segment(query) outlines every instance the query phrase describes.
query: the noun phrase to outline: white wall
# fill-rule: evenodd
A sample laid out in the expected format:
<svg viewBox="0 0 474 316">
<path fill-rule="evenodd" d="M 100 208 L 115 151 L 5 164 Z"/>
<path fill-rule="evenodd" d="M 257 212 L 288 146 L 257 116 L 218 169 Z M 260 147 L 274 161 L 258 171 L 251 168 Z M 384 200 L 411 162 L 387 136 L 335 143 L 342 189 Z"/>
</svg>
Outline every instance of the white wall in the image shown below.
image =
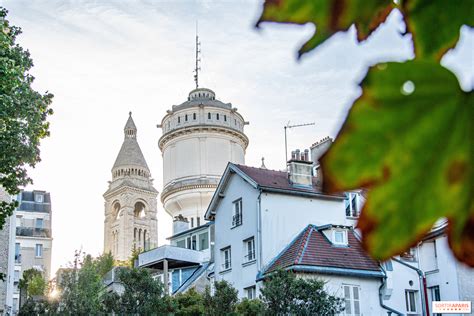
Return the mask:
<svg viewBox="0 0 474 316">
<path fill-rule="evenodd" d="M 262 223 L 262 261 L 263 265 L 267 264 L 276 256 L 309 224 L 319 225 L 332 224 L 345 224 L 346 220 L 343 200 L 316 198 L 312 198 L 290 195 L 263 193 L 261 205 Z"/>
<path fill-rule="evenodd" d="M 346 276 L 339 276 L 333 275 L 329 276 L 325 275 L 305 274 L 300 274 L 301 277 L 311 279 L 318 279 L 326 282 L 325 289 L 328 294 L 344 298 L 343 285 L 358 286 L 360 291 L 360 309 L 361 315 L 371 316 L 372 315 L 386 315 L 387 311 L 380 306 L 378 295 L 379 287 L 381 283 L 380 279 L 372 278 L 365 278 Z"/>
<path fill-rule="evenodd" d="M 224 198 L 220 202 L 215 219 L 215 280 L 228 280 L 239 292 L 239 297 L 244 297 L 244 288 L 255 285 L 256 276 L 258 271 L 256 262 L 249 265 L 243 265 L 244 258 L 243 245 L 243 240 L 253 236 L 255 237 L 255 244 L 257 248 L 257 205 L 258 191 L 254 189 L 239 176 L 232 176 L 230 180 Z M 242 197 L 242 225 L 232 228 L 233 202 Z M 231 246 L 232 269 L 226 272 L 222 272 L 221 248 Z"/>
</svg>

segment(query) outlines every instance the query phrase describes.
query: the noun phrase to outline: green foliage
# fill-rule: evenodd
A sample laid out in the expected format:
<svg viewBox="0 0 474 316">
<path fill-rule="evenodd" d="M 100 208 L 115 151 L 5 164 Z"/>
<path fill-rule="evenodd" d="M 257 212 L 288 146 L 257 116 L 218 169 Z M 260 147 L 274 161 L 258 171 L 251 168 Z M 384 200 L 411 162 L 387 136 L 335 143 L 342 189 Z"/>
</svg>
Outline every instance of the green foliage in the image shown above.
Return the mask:
<svg viewBox="0 0 474 316">
<path fill-rule="evenodd" d="M 42 296 L 46 294 L 47 283 L 43 277 L 42 275 L 37 275 L 32 278 L 28 284 L 27 290 L 28 296 Z"/>
<path fill-rule="evenodd" d="M 102 277 L 111 270 L 114 266 L 114 258 L 110 252 L 102 254 L 93 261 L 95 268 L 99 276 Z"/>
<path fill-rule="evenodd" d="M 173 299 L 174 303 L 174 316 L 195 316 L 204 315 L 205 308 L 204 307 L 204 300 L 202 295 L 197 292 L 192 288 L 186 292 L 175 295 Z"/>
<path fill-rule="evenodd" d="M 279 270 L 268 277 L 264 282 L 264 286 L 261 290 L 261 299 L 266 305 L 266 314 L 271 315 L 331 315 L 336 314 L 342 311 L 342 299 L 328 294 L 324 289 L 325 282 L 318 280 L 297 278 L 294 273 L 286 271 Z"/>
<path fill-rule="evenodd" d="M 234 314 L 236 305 L 238 301 L 238 291 L 234 288 L 226 281 L 215 281 L 214 284 L 214 295 L 211 295 L 210 287 L 207 287 L 205 291 L 204 296 L 205 315 L 213 316 Z"/>
<path fill-rule="evenodd" d="M 110 304 L 108 307 L 112 309 L 107 311 L 119 314 L 150 315 L 167 314 L 172 311 L 172 305 L 170 299 L 163 295 L 164 291 L 163 286 L 160 281 L 154 280 L 146 269 L 124 268 L 119 269 L 119 279 L 124 288 L 124 293 L 120 296 L 112 294 L 113 298 L 104 298 L 109 302 L 115 301 L 115 304 Z"/>
<path fill-rule="evenodd" d="M 48 115 L 52 115 L 52 110 L 48 107 L 52 101 L 53 95 L 49 93 L 41 94 L 33 90 L 31 85 L 35 79 L 29 72 L 33 65 L 29 52 L 25 50 L 16 43 L 16 37 L 21 33 L 21 29 L 11 25 L 6 18 L 8 12 L 0 6 L 0 142 L 0 185 L 11 195 L 18 194 L 20 186 L 24 186 L 32 182 L 27 173 L 26 166 L 34 167 L 40 160 L 39 141 L 48 135 L 49 124 L 46 120 Z M 0 229 L 2 228 L 7 217 L 11 215 L 18 203 L 14 201 L 10 203 L 4 201 L 0 203 Z"/>
<path fill-rule="evenodd" d="M 46 281 L 44 280 L 42 272 L 36 269 L 32 268 L 24 271 L 22 275 L 22 279 L 20 279 L 19 284 L 19 288 L 26 293 L 27 296 L 38 295 L 43 295 L 45 291 L 46 287 Z"/>
<path fill-rule="evenodd" d="M 235 309 L 237 314 L 239 315 L 246 316 L 254 316 L 263 315 L 265 311 L 265 306 L 262 302 L 262 301 L 258 299 L 254 299 L 250 300 L 250 299 L 245 298 L 237 304 Z"/>
<path fill-rule="evenodd" d="M 61 294 L 60 300 L 61 310 L 67 314 L 85 314 L 83 315 L 97 314 L 102 308 L 99 294 L 103 288 L 102 279 L 98 272 L 97 267 L 93 259 L 89 254 L 83 260 L 80 269 L 73 269 L 64 272 L 61 283 L 59 287 Z"/>
<path fill-rule="evenodd" d="M 370 189 L 358 226 L 362 230 L 363 245 L 373 257 L 382 260 L 405 251 L 425 234 L 439 218 L 449 218 L 449 242 L 456 257 L 474 267 L 474 129 L 471 121 L 474 116 L 473 91 L 462 92 L 453 74 L 438 63 L 445 52 L 456 44 L 462 25 L 474 25 L 472 0 L 461 0 L 456 2 L 423 0 L 379 1 L 286 0 L 274 1 L 266 0 L 259 23 L 269 21 L 302 24 L 310 22 L 316 25 L 316 33 L 300 50 L 300 55 L 313 49 L 337 31 L 346 30 L 351 24 L 355 24 L 359 40 L 363 40 L 383 22 L 394 6 L 402 13 L 408 31 L 412 36 L 415 53 L 415 61 L 377 65 L 371 69 L 361 85 L 363 92 L 350 112 L 334 144 L 321 161 L 324 178 L 324 190 L 329 193 L 362 188 Z"/>
</svg>

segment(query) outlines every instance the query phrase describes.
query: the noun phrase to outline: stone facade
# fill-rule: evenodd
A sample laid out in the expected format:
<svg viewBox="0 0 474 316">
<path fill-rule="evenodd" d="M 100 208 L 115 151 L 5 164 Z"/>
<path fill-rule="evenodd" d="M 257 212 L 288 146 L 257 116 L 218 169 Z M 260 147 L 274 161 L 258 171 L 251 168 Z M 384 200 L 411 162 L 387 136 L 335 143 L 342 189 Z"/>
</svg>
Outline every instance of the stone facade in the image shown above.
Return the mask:
<svg viewBox="0 0 474 316">
<path fill-rule="evenodd" d="M 134 249 L 149 249 L 157 246 L 157 199 L 158 192 L 153 186 L 150 172 L 137 141 L 137 130 L 130 113 L 130 116 L 124 128 L 125 139 L 112 169 L 112 180 L 109 185 L 109 189 L 104 193 L 105 205 L 104 238 L 104 252 L 111 252 L 116 260 L 125 261 L 129 259 Z"/>
<path fill-rule="evenodd" d="M 13 282 L 13 261 L 12 244 L 14 237 L 12 230 L 14 223 L 11 218 L 7 218 L 3 227 L 0 231 L 0 273 L 3 273 L 4 280 L 0 282 L 0 315 L 11 311 L 13 302 L 12 298 Z M 0 201 L 10 201 L 10 197 L 1 186 L 0 189 Z"/>
</svg>

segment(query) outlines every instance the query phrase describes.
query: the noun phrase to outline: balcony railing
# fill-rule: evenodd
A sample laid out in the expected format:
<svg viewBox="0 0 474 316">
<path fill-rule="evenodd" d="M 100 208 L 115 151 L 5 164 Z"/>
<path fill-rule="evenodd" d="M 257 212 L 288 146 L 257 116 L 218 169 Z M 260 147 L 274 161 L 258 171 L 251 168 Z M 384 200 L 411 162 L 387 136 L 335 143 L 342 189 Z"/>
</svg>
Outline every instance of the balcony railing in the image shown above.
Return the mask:
<svg viewBox="0 0 474 316">
<path fill-rule="evenodd" d="M 249 262 L 255 260 L 255 251 L 250 251 L 252 252 L 248 252 L 248 254 L 244 256 L 245 262 Z"/>
<path fill-rule="evenodd" d="M 16 236 L 36 237 L 43 237 L 50 238 L 51 236 L 51 230 L 49 229 L 44 228 L 24 227 L 16 227 Z"/>
<path fill-rule="evenodd" d="M 233 216 L 232 225 L 233 227 L 237 226 L 242 225 L 242 216 L 241 214 L 237 214 Z"/>
<path fill-rule="evenodd" d="M 231 262 L 232 261 L 229 260 L 225 261 L 222 265 L 223 270 L 227 270 L 231 269 Z"/>
</svg>

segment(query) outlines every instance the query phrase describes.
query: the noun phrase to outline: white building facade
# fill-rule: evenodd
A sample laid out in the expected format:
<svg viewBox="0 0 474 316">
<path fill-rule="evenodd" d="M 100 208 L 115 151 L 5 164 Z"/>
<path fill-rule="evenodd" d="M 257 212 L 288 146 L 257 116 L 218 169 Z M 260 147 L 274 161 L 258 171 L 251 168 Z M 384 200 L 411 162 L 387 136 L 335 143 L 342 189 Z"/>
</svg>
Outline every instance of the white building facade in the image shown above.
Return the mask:
<svg viewBox="0 0 474 316">
<path fill-rule="evenodd" d="M 19 205 L 15 213 L 16 217 L 16 235 L 14 255 L 15 264 L 14 279 L 14 285 L 15 285 L 13 297 L 15 312 L 19 309 L 21 303 L 20 290 L 18 285 L 24 271 L 32 268 L 42 272 L 44 278 L 48 281 L 51 275 L 52 237 L 52 218 L 51 195 L 45 191 L 36 190 L 34 191 L 21 191 L 17 198 Z"/>
<path fill-rule="evenodd" d="M 175 105 L 169 110 L 158 126 L 162 129 L 163 134 L 159 140 L 158 144 L 163 156 L 163 189 L 161 195 L 161 200 L 165 209 L 173 218 L 180 215 L 188 220 L 189 228 L 197 227 L 204 223 L 204 214 L 225 168 L 228 162 L 245 163 L 245 152 L 249 142 L 247 137 L 244 133 L 244 125 L 248 124 L 237 110 L 229 103 L 224 103 L 216 99 L 215 94 L 211 89 L 197 88 L 189 93 L 188 100 L 179 105 Z"/>
</svg>

